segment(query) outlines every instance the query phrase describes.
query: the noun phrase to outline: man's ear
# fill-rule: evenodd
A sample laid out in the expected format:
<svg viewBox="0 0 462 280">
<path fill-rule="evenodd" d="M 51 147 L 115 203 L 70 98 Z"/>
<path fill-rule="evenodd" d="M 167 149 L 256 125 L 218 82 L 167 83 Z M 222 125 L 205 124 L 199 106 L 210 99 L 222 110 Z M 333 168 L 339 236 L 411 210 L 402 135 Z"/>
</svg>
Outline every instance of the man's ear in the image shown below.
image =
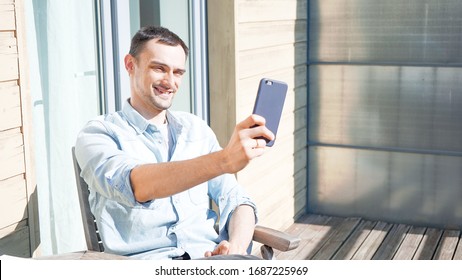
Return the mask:
<svg viewBox="0 0 462 280">
<path fill-rule="evenodd" d="M 128 73 L 131 74 L 133 72 L 135 64 L 135 59 L 132 55 L 128 54 L 124 57 L 124 61 L 125 67 Z"/>
</svg>

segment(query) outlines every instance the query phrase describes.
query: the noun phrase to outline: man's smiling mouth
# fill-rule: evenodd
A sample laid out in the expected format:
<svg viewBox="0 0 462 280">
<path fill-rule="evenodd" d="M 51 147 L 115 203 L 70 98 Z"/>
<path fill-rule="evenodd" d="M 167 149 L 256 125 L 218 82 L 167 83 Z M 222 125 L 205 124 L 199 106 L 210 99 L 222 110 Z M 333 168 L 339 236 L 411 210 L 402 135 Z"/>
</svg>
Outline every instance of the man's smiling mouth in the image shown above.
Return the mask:
<svg viewBox="0 0 462 280">
<path fill-rule="evenodd" d="M 163 98 L 169 98 L 173 92 L 172 90 L 166 89 L 162 87 L 156 86 L 154 86 L 154 89 L 157 95 Z"/>
</svg>

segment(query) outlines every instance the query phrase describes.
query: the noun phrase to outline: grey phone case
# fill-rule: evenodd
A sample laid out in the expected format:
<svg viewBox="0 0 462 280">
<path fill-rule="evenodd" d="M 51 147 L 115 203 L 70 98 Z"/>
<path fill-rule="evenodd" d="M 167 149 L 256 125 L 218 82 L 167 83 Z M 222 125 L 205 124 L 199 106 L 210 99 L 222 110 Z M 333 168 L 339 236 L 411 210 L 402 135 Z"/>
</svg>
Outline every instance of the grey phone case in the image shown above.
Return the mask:
<svg viewBox="0 0 462 280">
<path fill-rule="evenodd" d="M 279 124 L 287 92 L 288 87 L 286 83 L 284 82 L 266 78 L 262 78 L 260 82 L 254 107 L 253 112 L 255 114 L 262 116 L 266 119 L 266 126 L 276 137 Z M 265 139 L 267 143 L 267 146 L 273 146 L 275 139 L 271 141 Z"/>
</svg>

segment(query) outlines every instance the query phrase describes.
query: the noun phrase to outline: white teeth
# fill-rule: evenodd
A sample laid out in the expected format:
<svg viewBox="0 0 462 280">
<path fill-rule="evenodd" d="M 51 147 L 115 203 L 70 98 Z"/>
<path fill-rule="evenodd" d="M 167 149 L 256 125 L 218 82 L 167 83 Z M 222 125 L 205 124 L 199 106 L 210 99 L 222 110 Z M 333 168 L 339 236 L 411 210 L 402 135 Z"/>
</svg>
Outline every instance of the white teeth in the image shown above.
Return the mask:
<svg viewBox="0 0 462 280">
<path fill-rule="evenodd" d="M 169 91 L 159 87 L 155 87 L 156 90 L 162 94 L 170 93 L 169 92 Z"/>
</svg>

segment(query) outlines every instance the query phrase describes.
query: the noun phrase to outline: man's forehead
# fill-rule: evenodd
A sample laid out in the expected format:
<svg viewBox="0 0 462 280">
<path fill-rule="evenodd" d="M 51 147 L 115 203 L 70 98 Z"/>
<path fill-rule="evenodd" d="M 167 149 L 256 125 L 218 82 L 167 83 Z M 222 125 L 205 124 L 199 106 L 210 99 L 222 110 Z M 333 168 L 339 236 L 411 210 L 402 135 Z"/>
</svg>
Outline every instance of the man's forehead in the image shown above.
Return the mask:
<svg viewBox="0 0 462 280">
<path fill-rule="evenodd" d="M 185 68 L 186 58 L 183 48 L 180 45 L 176 46 L 172 46 L 160 43 L 153 39 L 147 42 L 142 49 L 139 54 L 139 58 L 149 64 L 163 64 L 173 68 L 183 69 Z"/>
<path fill-rule="evenodd" d="M 183 49 L 181 45 L 177 45 L 173 46 L 162 42 L 157 39 L 152 39 L 145 43 L 143 50 L 144 51 L 152 51 L 174 53 L 181 53 L 183 58 L 184 56 L 185 58 L 185 54 Z"/>
</svg>

